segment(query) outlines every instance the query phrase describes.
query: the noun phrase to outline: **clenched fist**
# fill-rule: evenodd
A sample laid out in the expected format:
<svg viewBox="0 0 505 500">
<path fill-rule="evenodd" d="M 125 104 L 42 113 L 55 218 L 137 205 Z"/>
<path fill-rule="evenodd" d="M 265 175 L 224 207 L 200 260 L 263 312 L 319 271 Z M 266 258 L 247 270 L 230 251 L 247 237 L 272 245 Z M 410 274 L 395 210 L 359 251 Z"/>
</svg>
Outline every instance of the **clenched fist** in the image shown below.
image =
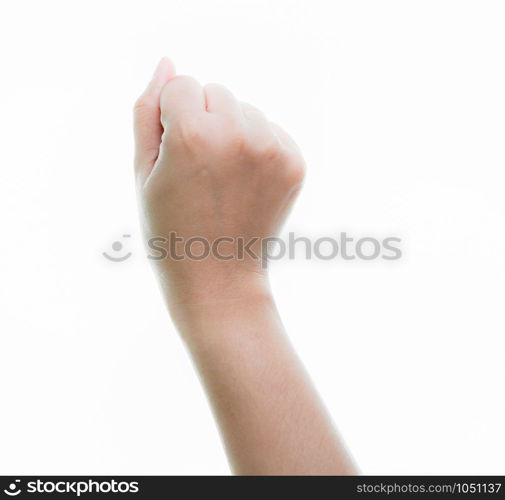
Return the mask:
<svg viewBox="0 0 505 500">
<path fill-rule="evenodd" d="M 262 241 L 277 234 L 301 185 L 304 174 L 304 162 L 297 146 L 282 129 L 268 120 L 261 111 L 250 105 L 239 101 L 225 87 L 215 84 L 201 85 L 189 76 L 176 76 L 172 63 L 164 58 L 158 66 L 150 83 L 135 105 L 136 152 L 135 157 L 136 176 L 141 205 L 143 228 L 157 267 L 161 275 L 169 306 L 228 299 L 250 293 L 259 293 L 267 287 L 265 269 L 261 259 Z"/>
</svg>

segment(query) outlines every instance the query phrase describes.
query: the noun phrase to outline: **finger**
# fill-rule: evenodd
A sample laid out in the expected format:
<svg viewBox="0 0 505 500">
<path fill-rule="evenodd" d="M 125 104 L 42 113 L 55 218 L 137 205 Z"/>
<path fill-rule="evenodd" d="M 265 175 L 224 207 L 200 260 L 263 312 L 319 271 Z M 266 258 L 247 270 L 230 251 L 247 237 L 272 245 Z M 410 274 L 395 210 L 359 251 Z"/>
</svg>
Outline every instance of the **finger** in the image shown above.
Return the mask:
<svg viewBox="0 0 505 500">
<path fill-rule="evenodd" d="M 244 116 L 246 125 L 253 140 L 259 145 L 273 142 L 271 140 L 276 140 L 276 136 L 274 134 L 269 122 L 263 112 L 248 103 L 241 102 L 240 105 L 243 116 Z"/>
<path fill-rule="evenodd" d="M 238 102 L 232 93 L 224 86 L 217 84 L 207 84 L 204 89 L 206 100 L 206 108 L 209 113 L 228 113 L 238 115 L 240 114 L 240 107 Z"/>
<path fill-rule="evenodd" d="M 150 82 L 145 90 L 136 102 L 134 109 L 135 160 L 136 173 L 143 177 L 149 172 L 157 158 L 163 130 L 160 121 L 160 95 L 162 90 L 165 85 L 175 74 L 175 69 L 173 64 L 168 58 L 163 58 L 158 64 Z"/>
<path fill-rule="evenodd" d="M 267 122 L 266 117 L 263 112 L 254 106 L 246 102 L 241 101 L 240 106 L 243 114 L 245 118 L 249 120 L 253 120 L 256 122 L 262 121 Z"/>
<path fill-rule="evenodd" d="M 286 148 L 293 151 L 300 151 L 299 147 L 289 134 L 286 132 L 278 125 L 276 123 L 270 122 L 270 125 L 273 131 L 279 139 L 282 145 Z"/>
<path fill-rule="evenodd" d="M 168 127 L 170 122 L 182 114 L 197 114 L 205 111 L 205 99 L 202 86 L 194 79 L 188 76 L 176 76 L 165 85 L 161 93 L 161 120 L 164 127 Z"/>
</svg>

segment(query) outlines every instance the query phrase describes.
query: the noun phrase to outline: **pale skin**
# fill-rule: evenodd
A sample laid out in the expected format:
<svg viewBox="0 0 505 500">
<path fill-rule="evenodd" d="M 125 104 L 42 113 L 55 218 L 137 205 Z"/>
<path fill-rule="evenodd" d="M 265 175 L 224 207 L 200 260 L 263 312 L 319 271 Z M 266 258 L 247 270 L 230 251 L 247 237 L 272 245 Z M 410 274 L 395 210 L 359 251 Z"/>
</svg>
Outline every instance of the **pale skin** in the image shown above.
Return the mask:
<svg viewBox="0 0 505 500">
<path fill-rule="evenodd" d="M 259 475 L 354 475 L 355 469 L 327 413 L 285 334 L 268 282 L 268 273 L 261 259 L 238 258 L 231 242 L 225 242 L 219 247 L 223 260 L 214 256 L 201 260 L 163 258 L 155 262 L 155 271 L 172 318 L 189 351 L 206 391 L 220 430 L 232 470 L 236 474 Z M 202 85 L 188 76 L 176 76 L 173 64 L 165 57 L 159 64 L 148 86 L 135 104 L 135 171 L 145 238 L 166 237 L 172 232 L 185 239 L 197 236 L 212 242 L 219 238 L 267 238 L 277 235 L 303 182 L 305 166 L 301 153 L 292 139 L 254 107 L 238 101 L 228 89 L 218 85 Z"/>
</svg>

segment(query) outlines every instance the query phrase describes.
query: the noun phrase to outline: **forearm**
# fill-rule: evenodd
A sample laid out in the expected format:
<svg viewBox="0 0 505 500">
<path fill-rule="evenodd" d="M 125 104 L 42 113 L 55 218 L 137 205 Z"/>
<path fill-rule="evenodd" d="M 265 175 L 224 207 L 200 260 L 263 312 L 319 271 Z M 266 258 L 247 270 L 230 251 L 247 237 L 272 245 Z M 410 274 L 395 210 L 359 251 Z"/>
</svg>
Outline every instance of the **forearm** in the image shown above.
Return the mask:
<svg viewBox="0 0 505 500">
<path fill-rule="evenodd" d="M 254 291 L 251 295 L 222 301 L 212 300 L 207 303 L 180 307 L 174 317 L 201 377 L 216 417 L 233 470 L 239 474 L 275 475 L 280 474 L 353 474 L 354 469 L 317 395 L 286 337 L 272 298 L 268 292 Z"/>
</svg>

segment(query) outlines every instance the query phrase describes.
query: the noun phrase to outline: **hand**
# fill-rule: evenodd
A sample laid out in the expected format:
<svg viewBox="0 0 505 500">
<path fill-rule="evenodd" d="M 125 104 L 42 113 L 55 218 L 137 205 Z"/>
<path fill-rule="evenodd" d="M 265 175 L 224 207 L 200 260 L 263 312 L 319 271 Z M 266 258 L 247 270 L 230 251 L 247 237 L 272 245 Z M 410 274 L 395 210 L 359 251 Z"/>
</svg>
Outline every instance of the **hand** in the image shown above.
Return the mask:
<svg viewBox="0 0 505 500">
<path fill-rule="evenodd" d="M 190 76 L 176 76 L 172 63 L 167 59 L 162 59 L 149 85 L 135 105 L 136 154 L 135 163 L 145 237 L 157 247 L 164 247 L 166 252 L 154 252 L 159 259 L 156 264 L 162 276 L 162 283 L 170 305 L 224 300 L 267 289 L 266 270 L 261 258 L 252 258 L 247 252 L 240 252 L 240 247 L 252 243 L 248 250 L 261 257 L 261 240 L 277 234 L 300 188 L 304 175 L 304 162 L 297 146 L 281 128 L 270 122 L 259 110 L 248 104 L 239 102 L 230 91 L 220 85 L 210 84 L 203 87 Z M 203 255 L 207 249 L 211 255 L 200 260 L 188 258 Z M 196 236 L 188 250 L 187 242 Z M 157 238 L 172 239 L 172 243 Z"/>
<path fill-rule="evenodd" d="M 148 87 L 135 105 L 136 152 L 135 161 L 138 190 L 141 202 L 143 227 L 148 242 L 155 238 L 180 238 L 162 259 L 156 261 L 159 276 L 172 316 L 188 348 L 213 407 L 233 470 L 239 474 L 350 474 L 354 468 L 313 388 L 287 340 L 268 287 L 266 271 L 263 260 L 247 254 L 239 255 L 238 240 L 245 242 L 270 238 L 277 234 L 302 183 L 304 172 L 304 162 L 296 145 L 279 127 L 271 123 L 254 107 L 237 101 L 229 91 L 218 85 L 202 86 L 191 77 L 177 76 L 169 60 L 162 60 Z M 196 236 L 210 247 L 220 240 L 219 251 L 199 260 L 189 258 L 203 250 L 186 246 Z M 250 249 L 260 258 L 263 244 L 257 241 Z"/>
</svg>

